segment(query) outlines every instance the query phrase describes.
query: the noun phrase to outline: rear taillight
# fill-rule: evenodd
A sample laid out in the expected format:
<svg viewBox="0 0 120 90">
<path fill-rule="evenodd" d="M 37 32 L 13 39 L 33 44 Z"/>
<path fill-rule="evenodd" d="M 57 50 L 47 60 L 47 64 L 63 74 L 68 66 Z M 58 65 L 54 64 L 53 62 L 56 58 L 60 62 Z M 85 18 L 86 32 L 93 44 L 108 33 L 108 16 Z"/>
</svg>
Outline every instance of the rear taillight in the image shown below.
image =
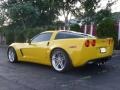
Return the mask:
<svg viewBox="0 0 120 90">
<path fill-rule="evenodd" d="M 88 47 L 90 46 L 90 41 L 88 40 L 85 41 L 85 46 Z"/>
<path fill-rule="evenodd" d="M 96 46 L 96 40 L 92 40 L 91 44 L 92 46 Z"/>
</svg>

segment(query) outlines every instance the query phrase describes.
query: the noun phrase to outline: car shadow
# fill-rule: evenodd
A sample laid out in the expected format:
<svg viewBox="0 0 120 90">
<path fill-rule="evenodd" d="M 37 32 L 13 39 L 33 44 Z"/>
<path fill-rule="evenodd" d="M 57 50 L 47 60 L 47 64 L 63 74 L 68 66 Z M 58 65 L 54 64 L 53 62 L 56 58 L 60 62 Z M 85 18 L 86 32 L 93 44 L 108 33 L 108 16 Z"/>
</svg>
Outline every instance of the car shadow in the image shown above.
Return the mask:
<svg viewBox="0 0 120 90">
<path fill-rule="evenodd" d="M 75 68 L 71 71 L 67 73 L 72 74 L 76 73 L 78 75 L 84 75 L 82 76 L 87 75 L 94 75 L 99 74 L 103 72 L 103 73 L 108 72 L 112 71 L 110 70 L 113 69 L 112 67 L 107 64 L 105 65 L 98 65 L 92 64 L 88 64 L 77 68 Z"/>
<path fill-rule="evenodd" d="M 75 76 L 95 76 L 99 74 L 99 75 L 102 74 L 100 75 L 107 73 L 108 73 L 114 70 L 115 68 L 109 64 L 103 65 L 98 66 L 98 65 L 93 64 L 89 64 L 76 68 L 70 69 L 72 70 L 62 73 L 60 73 L 54 70 L 53 69 L 51 66 L 48 66 L 39 64 L 26 62 L 20 62 L 15 64 L 18 66 L 25 67 L 33 69 L 37 71 L 39 70 L 40 71 L 56 75 L 60 74 L 58 75 L 66 75 L 70 76 L 68 75 Z"/>
</svg>

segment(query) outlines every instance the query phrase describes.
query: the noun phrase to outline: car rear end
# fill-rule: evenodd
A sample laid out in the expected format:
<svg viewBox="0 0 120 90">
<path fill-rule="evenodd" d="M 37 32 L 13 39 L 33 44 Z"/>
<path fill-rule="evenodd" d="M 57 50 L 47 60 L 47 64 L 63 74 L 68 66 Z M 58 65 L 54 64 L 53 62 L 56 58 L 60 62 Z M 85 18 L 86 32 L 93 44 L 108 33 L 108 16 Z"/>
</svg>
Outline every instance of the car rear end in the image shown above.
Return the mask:
<svg viewBox="0 0 120 90">
<path fill-rule="evenodd" d="M 98 61 L 98 58 L 101 62 L 103 59 L 101 58 L 106 58 L 111 57 L 113 52 L 113 48 L 114 42 L 112 38 L 110 38 L 100 39 L 96 37 L 91 35 L 78 32 L 70 31 L 58 31 L 55 38 L 54 42 L 56 47 L 59 47 L 65 50 L 68 54 L 71 60 L 74 67 L 77 67 L 85 64 L 92 61 L 93 62 Z"/>
<path fill-rule="evenodd" d="M 78 52 L 73 55 L 74 56 L 76 55 L 78 57 L 74 57 L 74 58 L 73 63 L 75 67 L 83 65 L 87 63 L 93 63 L 98 61 L 99 62 L 103 62 L 101 61 L 107 59 L 111 57 L 113 53 L 113 50 L 114 42 L 112 38 L 99 39 L 97 38 L 86 38 L 84 41 L 83 46 L 82 44 L 82 48 L 79 48 Z"/>
</svg>

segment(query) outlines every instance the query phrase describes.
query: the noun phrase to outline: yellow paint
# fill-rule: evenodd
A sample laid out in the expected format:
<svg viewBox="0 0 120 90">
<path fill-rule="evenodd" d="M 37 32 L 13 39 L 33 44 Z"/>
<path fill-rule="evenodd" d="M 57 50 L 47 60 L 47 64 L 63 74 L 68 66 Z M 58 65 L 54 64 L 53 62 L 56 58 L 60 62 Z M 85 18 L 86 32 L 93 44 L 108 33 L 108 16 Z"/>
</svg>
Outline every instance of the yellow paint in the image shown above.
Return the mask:
<svg viewBox="0 0 120 90">
<path fill-rule="evenodd" d="M 46 32 L 51 32 L 53 33 L 50 40 L 51 41 L 47 41 L 35 43 L 27 44 L 29 43 L 14 43 L 9 46 L 13 47 L 15 49 L 18 57 L 19 62 L 20 61 L 24 61 L 36 63 L 47 65 L 51 65 L 50 61 L 50 57 L 51 51 L 55 48 L 61 48 L 63 49 L 67 52 L 74 67 L 77 67 L 83 65 L 89 61 L 92 60 L 99 58 L 107 57 L 108 56 L 112 56 L 113 50 L 113 46 L 114 44 L 113 40 L 112 42 L 109 46 L 108 40 L 112 38 L 108 38 L 106 39 L 90 38 L 80 38 L 64 39 L 54 40 L 54 39 L 56 35 L 59 31 L 48 31 Z M 90 42 L 94 39 L 96 39 L 96 46 L 94 47 L 90 45 L 90 47 L 85 47 L 85 42 L 86 40 L 90 40 Z M 107 52 L 105 53 L 100 53 L 100 48 L 106 48 Z M 46 44 L 49 42 L 49 46 Z"/>
</svg>

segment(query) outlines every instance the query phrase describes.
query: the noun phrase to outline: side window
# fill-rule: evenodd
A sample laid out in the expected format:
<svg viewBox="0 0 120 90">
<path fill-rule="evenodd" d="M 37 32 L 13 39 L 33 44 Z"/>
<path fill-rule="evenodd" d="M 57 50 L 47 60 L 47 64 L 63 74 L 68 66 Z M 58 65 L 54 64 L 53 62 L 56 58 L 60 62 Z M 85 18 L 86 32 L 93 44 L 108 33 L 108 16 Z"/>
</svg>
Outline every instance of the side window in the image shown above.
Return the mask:
<svg viewBox="0 0 120 90">
<path fill-rule="evenodd" d="M 79 37 L 84 38 L 78 34 L 73 33 L 69 32 L 60 32 L 56 35 L 55 39 L 63 39 L 76 38 L 81 38 Z"/>
<path fill-rule="evenodd" d="M 50 40 L 52 33 L 43 33 L 38 35 L 34 38 L 33 38 L 31 42 L 33 43 L 37 42 L 48 41 Z"/>
</svg>

